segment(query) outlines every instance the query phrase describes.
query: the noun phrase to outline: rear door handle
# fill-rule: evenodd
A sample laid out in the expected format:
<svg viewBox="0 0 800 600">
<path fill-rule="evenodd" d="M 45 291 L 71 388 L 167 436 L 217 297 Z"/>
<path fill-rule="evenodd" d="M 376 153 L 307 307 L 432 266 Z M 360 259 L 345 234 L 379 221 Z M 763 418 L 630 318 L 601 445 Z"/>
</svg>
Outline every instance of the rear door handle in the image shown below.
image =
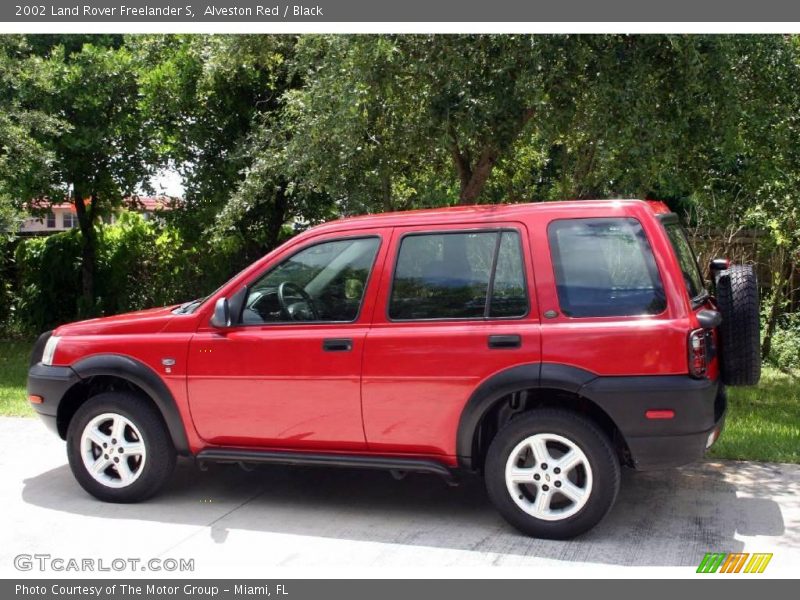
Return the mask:
<svg viewBox="0 0 800 600">
<path fill-rule="evenodd" d="M 352 351 L 353 343 L 352 339 L 340 338 L 332 338 L 330 339 L 324 339 L 322 345 L 324 351 L 331 352 L 343 352 Z"/>
<path fill-rule="evenodd" d="M 492 335 L 488 337 L 488 346 L 490 349 L 517 348 L 521 347 L 521 336 L 517 334 L 510 334 L 508 335 Z"/>
</svg>

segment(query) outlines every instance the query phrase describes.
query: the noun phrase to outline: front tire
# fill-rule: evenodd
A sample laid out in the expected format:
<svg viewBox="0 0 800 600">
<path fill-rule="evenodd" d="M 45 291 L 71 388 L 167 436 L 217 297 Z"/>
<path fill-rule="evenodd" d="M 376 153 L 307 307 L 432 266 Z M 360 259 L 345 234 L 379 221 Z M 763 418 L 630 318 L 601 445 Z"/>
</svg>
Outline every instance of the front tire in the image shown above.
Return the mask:
<svg viewBox="0 0 800 600">
<path fill-rule="evenodd" d="M 70 467 L 77 481 L 88 493 L 105 502 L 124 503 L 139 502 L 157 493 L 170 477 L 176 462 L 176 452 L 159 413 L 148 401 L 134 394 L 121 392 L 108 392 L 92 397 L 79 408 L 69 424 L 67 435 L 67 450 Z"/>
<path fill-rule="evenodd" d="M 508 522 L 525 534 L 540 538 L 569 539 L 589 530 L 605 517 L 615 502 L 620 483 L 620 466 L 613 448 L 604 433 L 593 423 L 578 413 L 554 409 L 539 409 L 515 418 L 498 433 L 490 445 L 485 464 L 485 479 L 488 493 L 495 507 Z"/>
</svg>

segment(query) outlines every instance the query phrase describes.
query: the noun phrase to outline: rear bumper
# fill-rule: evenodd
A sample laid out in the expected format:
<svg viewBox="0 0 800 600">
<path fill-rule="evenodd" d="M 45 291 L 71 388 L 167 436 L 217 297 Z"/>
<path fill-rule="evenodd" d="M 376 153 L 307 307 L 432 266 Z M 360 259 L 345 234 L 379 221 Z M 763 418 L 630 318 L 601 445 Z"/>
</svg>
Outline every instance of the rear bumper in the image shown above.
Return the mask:
<svg viewBox="0 0 800 600">
<path fill-rule="evenodd" d="M 27 383 L 27 392 L 29 396 L 34 395 L 41 397 L 43 401 L 38 404 L 31 403 L 32 407 L 49 429 L 63 437 L 57 422 L 58 410 L 61 401 L 68 390 L 81 379 L 73 369 L 66 367 L 49 366 L 38 363 L 29 368 Z"/>
<path fill-rule="evenodd" d="M 690 463 L 703 457 L 706 451 L 718 438 L 724 426 L 727 404 L 725 387 L 717 381 L 698 380 L 683 376 L 653 377 L 599 378 L 587 384 L 582 391 L 600 405 L 616 423 L 628 447 L 632 466 L 638 470 L 653 470 L 678 466 Z M 672 410 L 675 416 L 670 419 L 649 419 L 645 416 L 646 410 Z"/>
<path fill-rule="evenodd" d="M 675 467 L 691 463 L 703 457 L 706 451 L 718 438 L 724 427 L 724 415 L 713 427 L 701 433 L 676 436 L 633 437 L 626 440 L 632 456 L 635 470 L 654 470 Z"/>
</svg>

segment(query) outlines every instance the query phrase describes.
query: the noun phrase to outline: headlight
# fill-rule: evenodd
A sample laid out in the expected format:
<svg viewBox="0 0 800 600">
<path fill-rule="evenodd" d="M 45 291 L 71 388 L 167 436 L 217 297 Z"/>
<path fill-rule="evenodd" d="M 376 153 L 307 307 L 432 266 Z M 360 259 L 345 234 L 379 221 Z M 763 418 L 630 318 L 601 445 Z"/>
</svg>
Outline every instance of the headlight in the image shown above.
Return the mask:
<svg viewBox="0 0 800 600">
<path fill-rule="evenodd" d="M 51 336 L 46 343 L 42 358 L 42 364 L 47 365 L 52 365 L 53 360 L 56 349 L 59 342 L 61 338 L 56 336 Z"/>
</svg>

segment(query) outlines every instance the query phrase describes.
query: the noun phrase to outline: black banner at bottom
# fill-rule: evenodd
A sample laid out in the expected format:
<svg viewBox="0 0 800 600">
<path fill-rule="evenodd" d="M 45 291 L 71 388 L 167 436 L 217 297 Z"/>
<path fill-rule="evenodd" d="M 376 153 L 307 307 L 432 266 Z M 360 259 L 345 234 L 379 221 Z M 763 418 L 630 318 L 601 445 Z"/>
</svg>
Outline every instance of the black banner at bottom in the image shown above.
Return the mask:
<svg viewBox="0 0 800 600">
<path fill-rule="evenodd" d="M 766 579 L 750 580 L 700 577 L 693 580 L 529 580 L 507 579 L 477 580 L 418 579 L 393 580 L 381 579 L 356 580 L 340 579 L 299 580 L 295 579 L 235 580 L 112 580 L 3 580 L 0 584 L 0 598 L 19 600 L 263 600 L 334 600 L 344 599 L 417 600 L 425 598 L 468 600 L 492 600 L 529 597 L 588 598 L 621 593 L 628 597 L 645 597 L 649 600 L 675 600 L 677 594 L 690 594 L 700 589 L 707 592 L 714 586 L 713 595 L 724 594 L 726 600 L 742 597 L 752 598 L 758 585 L 758 594 L 788 592 L 791 581 Z"/>
</svg>

